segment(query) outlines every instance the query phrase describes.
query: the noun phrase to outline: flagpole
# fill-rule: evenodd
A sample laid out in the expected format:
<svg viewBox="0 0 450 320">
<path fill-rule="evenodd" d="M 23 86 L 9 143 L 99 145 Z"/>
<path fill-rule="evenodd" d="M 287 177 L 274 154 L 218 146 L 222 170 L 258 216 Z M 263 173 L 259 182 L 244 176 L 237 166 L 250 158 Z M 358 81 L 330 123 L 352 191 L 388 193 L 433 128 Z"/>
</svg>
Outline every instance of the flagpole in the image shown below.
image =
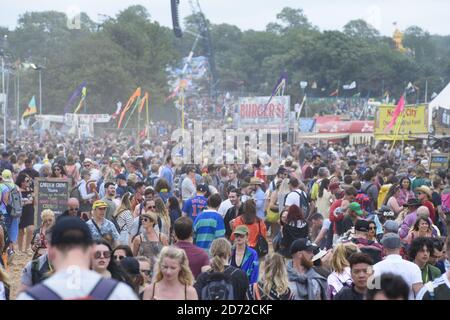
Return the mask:
<svg viewBox="0 0 450 320">
<path fill-rule="evenodd" d="M 336 97 L 338 100 L 339 96 L 340 82 L 340 80 L 338 80 L 337 93 Z"/>
<path fill-rule="evenodd" d="M 424 100 L 426 105 L 427 101 L 427 97 L 428 85 L 427 79 L 426 78 L 425 89 L 425 99 Z"/>
<path fill-rule="evenodd" d="M 405 112 L 405 110 L 402 113 L 401 117 L 400 122 L 396 124 L 397 128 L 394 129 L 394 140 L 392 145 L 391 150 L 392 151 L 394 147 L 397 140 L 398 135 L 402 126 L 403 121 Z M 405 99 L 405 107 L 406 109 L 406 92 L 404 93 Z M 402 146 L 404 143 L 404 137 L 402 134 Z M 402 152 L 403 154 L 403 151 Z"/>
<path fill-rule="evenodd" d="M 19 136 L 19 132 L 20 128 L 19 125 L 20 117 L 19 113 L 20 115 L 20 69 L 18 69 L 16 74 L 17 80 L 17 104 L 16 109 L 17 113 L 16 120 L 16 126 L 17 136 Z"/>
<path fill-rule="evenodd" d="M 147 135 L 147 139 L 150 139 L 150 135 L 149 120 L 149 103 L 147 98 L 146 105 L 146 125 Z"/>
</svg>

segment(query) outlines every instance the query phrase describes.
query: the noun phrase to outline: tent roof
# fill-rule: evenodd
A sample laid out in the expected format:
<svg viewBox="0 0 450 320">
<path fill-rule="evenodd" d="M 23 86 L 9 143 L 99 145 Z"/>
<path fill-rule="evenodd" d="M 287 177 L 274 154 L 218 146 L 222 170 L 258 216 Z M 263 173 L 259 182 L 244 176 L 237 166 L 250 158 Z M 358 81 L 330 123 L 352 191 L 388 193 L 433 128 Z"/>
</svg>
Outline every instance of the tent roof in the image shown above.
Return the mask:
<svg viewBox="0 0 450 320">
<path fill-rule="evenodd" d="M 450 109 L 450 83 L 429 103 L 430 108 L 435 108 L 440 107 L 448 109 Z"/>
</svg>

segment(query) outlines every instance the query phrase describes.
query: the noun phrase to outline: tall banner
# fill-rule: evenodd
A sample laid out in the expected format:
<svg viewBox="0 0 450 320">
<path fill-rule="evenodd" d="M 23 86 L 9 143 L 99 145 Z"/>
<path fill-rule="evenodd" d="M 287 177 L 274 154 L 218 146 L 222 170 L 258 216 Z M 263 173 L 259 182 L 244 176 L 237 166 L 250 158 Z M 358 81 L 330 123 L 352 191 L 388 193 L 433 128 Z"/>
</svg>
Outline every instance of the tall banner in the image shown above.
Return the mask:
<svg viewBox="0 0 450 320">
<path fill-rule="evenodd" d="M 272 96 L 269 104 L 266 103 L 270 97 L 265 96 L 263 97 L 240 97 L 236 122 L 238 128 L 247 129 L 276 129 L 287 132 L 289 127 L 290 103 L 290 96 Z"/>
</svg>

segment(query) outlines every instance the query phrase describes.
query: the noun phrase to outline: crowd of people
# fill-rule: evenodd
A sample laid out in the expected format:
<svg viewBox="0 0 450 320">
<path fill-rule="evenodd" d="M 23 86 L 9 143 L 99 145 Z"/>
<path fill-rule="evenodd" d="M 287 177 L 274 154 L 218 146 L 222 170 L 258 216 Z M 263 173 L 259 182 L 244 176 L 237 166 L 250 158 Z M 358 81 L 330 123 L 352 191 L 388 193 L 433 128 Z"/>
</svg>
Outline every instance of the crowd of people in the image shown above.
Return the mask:
<svg viewBox="0 0 450 320">
<path fill-rule="evenodd" d="M 448 230 L 450 222 L 450 174 L 442 170 L 429 171 L 429 150 L 425 147 L 408 145 L 403 151 L 380 143 L 376 147 L 333 144 L 283 144 L 281 155 L 283 160 L 275 175 L 266 175 L 268 163 L 203 165 L 177 164 L 171 156 L 172 141 L 157 131 L 152 139 L 140 141 L 133 137 L 120 138 L 111 133 L 104 137 L 82 141 L 48 135 L 39 137 L 31 136 L 10 142 L 10 149 L 1 158 L 0 248 L 2 253 L 0 272 L 0 300 L 11 299 L 11 286 L 19 286 L 17 299 L 48 300 L 71 299 L 212 300 L 376 300 L 450 299 L 450 258 Z M 59 215 L 50 210 L 35 212 L 34 182 L 37 177 L 71 179 L 66 211 Z M 10 283 L 10 267 L 18 252 L 28 255 L 29 261 L 23 269 L 20 284 Z M 37 227 L 34 221 L 38 214 L 41 222 Z"/>
</svg>

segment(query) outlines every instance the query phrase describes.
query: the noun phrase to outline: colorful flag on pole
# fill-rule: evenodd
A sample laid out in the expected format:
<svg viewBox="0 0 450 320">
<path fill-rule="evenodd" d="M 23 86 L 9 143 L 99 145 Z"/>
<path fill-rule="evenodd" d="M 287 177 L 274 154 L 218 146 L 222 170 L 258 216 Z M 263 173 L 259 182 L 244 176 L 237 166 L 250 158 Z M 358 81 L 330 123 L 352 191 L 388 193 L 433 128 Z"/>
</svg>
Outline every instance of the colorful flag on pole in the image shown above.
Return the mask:
<svg viewBox="0 0 450 320">
<path fill-rule="evenodd" d="M 27 117 L 28 117 L 37 113 L 37 109 L 36 105 L 35 96 L 33 96 L 30 101 L 28 105 L 28 107 L 25 111 L 22 116 L 22 120 L 23 119 Z"/>
<path fill-rule="evenodd" d="M 110 116 L 114 119 L 116 119 L 120 113 L 122 106 L 122 102 L 120 101 L 118 101 L 116 105 L 117 106 L 116 111 Z"/>
<path fill-rule="evenodd" d="M 83 88 L 87 87 L 86 86 L 86 81 L 83 81 L 76 89 L 72 94 L 68 101 L 67 102 L 64 108 L 64 113 L 69 113 L 70 109 L 71 105 L 72 106 L 76 99 L 82 95 Z"/>
<path fill-rule="evenodd" d="M 306 102 L 307 97 L 306 93 L 303 98 L 302 102 L 299 108 L 299 110 L 297 114 L 297 121 L 300 117 L 300 115 L 303 108 Z"/>
<path fill-rule="evenodd" d="M 391 120 L 387 126 L 384 131 L 387 132 L 391 130 L 394 126 L 399 115 L 404 111 L 405 103 L 405 95 L 403 94 L 400 99 L 392 115 L 392 119 Z"/>
<path fill-rule="evenodd" d="M 87 94 L 87 89 L 88 88 L 84 87 L 82 89 L 82 97 L 77 107 L 74 112 L 75 114 L 78 113 L 82 106 L 85 101 Z"/>
<path fill-rule="evenodd" d="M 287 80 L 287 74 L 286 72 L 282 72 L 279 79 L 276 84 L 266 105 L 264 109 L 264 112 L 274 96 L 277 95 L 281 96 L 284 95 L 284 91 L 286 86 Z"/>
<path fill-rule="evenodd" d="M 148 92 L 145 92 L 143 99 L 141 101 L 138 109 L 138 113 L 141 113 L 145 105 L 148 104 L 148 96 L 149 98 Z"/>
<path fill-rule="evenodd" d="M 119 119 L 118 125 L 118 129 L 120 128 L 123 120 L 126 113 L 131 107 L 134 101 L 138 99 L 141 95 L 141 89 L 139 86 L 129 99 L 127 103 L 123 109 Z"/>
</svg>

